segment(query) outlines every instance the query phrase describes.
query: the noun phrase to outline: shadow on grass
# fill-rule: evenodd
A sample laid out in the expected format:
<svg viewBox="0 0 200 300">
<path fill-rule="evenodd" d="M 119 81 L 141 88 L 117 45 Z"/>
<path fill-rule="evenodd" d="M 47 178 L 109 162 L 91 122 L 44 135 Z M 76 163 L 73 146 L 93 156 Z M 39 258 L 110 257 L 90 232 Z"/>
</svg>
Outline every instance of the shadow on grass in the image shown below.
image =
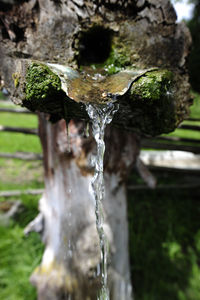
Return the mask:
<svg viewBox="0 0 200 300">
<path fill-rule="evenodd" d="M 162 192 L 154 191 L 137 191 L 129 193 L 128 198 L 129 225 L 132 277 L 135 295 L 135 300 L 200 300 L 200 271 L 199 267 L 200 255 L 200 197 L 192 196 L 188 190 L 184 193 L 169 191 Z"/>
</svg>

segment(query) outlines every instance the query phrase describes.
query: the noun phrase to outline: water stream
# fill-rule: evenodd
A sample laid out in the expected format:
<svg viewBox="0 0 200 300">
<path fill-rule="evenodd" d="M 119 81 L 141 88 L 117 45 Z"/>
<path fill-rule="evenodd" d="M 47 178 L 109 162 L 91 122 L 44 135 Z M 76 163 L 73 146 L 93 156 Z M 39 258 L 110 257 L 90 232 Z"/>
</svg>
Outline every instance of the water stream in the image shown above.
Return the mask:
<svg viewBox="0 0 200 300">
<path fill-rule="evenodd" d="M 96 274 L 101 276 L 102 286 L 98 296 L 97 300 L 110 300 L 108 285 L 107 280 L 107 259 L 109 248 L 108 242 L 104 230 L 104 215 L 103 210 L 102 203 L 104 196 L 104 190 L 103 167 L 103 162 L 105 149 L 104 136 L 106 125 L 112 122 L 114 114 L 118 109 L 118 104 L 111 102 L 105 105 L 89 104 L 86 105 L 86 109 L 90 118 L 92 121 L 92 130 L 97 146 L 97 152 L 94 158 L 94 175 L 92 179 L 90 187 L 90 191 L 92 195 L 95 202 L 96 225 L 99 237 L 100 242 L 101 258 L 99 269 Z"/>
</svg>

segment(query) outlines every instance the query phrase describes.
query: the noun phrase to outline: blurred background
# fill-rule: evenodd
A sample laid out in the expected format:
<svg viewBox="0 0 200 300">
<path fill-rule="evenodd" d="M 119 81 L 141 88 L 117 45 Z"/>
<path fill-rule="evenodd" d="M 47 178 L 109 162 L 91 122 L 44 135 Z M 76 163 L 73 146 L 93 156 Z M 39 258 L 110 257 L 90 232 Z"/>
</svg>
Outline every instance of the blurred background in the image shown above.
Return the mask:
<svg viewBox="0 0 200 300">
<path fill-rule="evenodd" d="M 151 139 L 143 138 L 142 145 L 141 158 L 157 181 L 156 189 L 150 189 L 135 170 L 131 174 L 127 185 L 130 241 L 131 269 L 135 296 L 135 300 L 200 300 L 200 75 L 200 0 L 184 1 L 173 1 L 178 15 L 178 22 L 186 22 L 191 32 L 193 43 L 188 63 L 191 86 L 191 94 L 194 99 L 189 118 L 181 124 L 179 128 L 170 134 Z M 5 89 L 0 95 L 0 300 L 36 300 L 36 292 L 29 282 L 29 278 L 34 269 L 40 262 L 43 250 L 43 245 L 38 234 L 32 232 L 27 238 L 24 234 L 24 228 L 38 213 L 38 201 L 44 188 L 41 146 L 37 134 L 38 123 L 36 115 L 13 105 L 10 101 Z"/>
</svg>

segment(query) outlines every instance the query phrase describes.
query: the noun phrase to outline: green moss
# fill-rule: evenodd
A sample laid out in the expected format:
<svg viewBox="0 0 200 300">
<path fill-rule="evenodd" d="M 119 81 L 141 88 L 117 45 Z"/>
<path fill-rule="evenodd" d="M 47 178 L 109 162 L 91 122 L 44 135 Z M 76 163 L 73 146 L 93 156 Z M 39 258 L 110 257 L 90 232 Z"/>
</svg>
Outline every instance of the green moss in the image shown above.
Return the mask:
<svg viewBox="0 0 200 300">
<path fill-rule="evenodd" d="M 104 69 L 108 75 L 112 75 L 117 73 L 122 70 L 126 67 L 131 65 L 130 58 L 125 54 L 130 52 L 126 52 L 126 48 L 125 47 L 117 48 L 113 43 L 112 49 L 109 56 L 104 63 L 98 64 L 94 64 L 93 63 L 92 68 L 97 69 Z"/>
<path fill-rule="evenodd" d="M 61 102 L 65 95 L 61 88 L 61 82 L 58 76 L 51 71 L 46 65 L 36 62 L 30 64 L 27 70 L 26 77 L 25 94 L 25 98 L 22 105 L 33 111 L 38 110 L 44 112 L 49 112 L 49 111 L 58 113 L 61 109 Z"/>
<path fill-rule="evenodd" d="M 148 72 L 134 83 L 130 91 L 129 97 L 130 97 L 128 101 L 131 101 L 132 111 L 137 112 L 137 117 L 135 119 L 136 124 L 140 131 L 146 134 L 154 136 L 163 133 L 167 133 L 172 131 L 176 128 L 177 124 L 177 119 L 176 104 L 175 95 L 173 91 L 174 84 L 173 77 L 173 73 L 167 70 L 157 70 Z"/>
<path fill-rule="evenodd" d="M 26 80 L 26 100 L 31 101 L 39 101 L 44 100 L 50 97 L 56 93 L 56 92 L 61 90 L 61 83 L 59 77 L 52 72 L 48 67 L 42 64 L 34 63 L 32 63 L 29 67 L 27 71 Z"/>
<path fill-rule="evenodd" d="M 114 32 L 103 27 L 99 25 L 95 25 L 87 32 L 83 32 L 79 42 L 78 50 L 79 54 L 77 58 L 78 63 L 80 70 L 84 69 L 84 66 L 90 66 L 94 69 L 104 69 L 109 76 L 116 73 L 128 66 L 131 66 L 131 58 L 130 54 L 131 50 L 129 44 L 121 42 L 119 37 L 115 36 Z"/>
<path fill-rule="evenodd" d="M 133 99 L 140 99 L 144 101 L 148 100 L 149 101 L 154 101 L 158 100 L 162 97 L 167 95 L 170 91 L 172 89 L 173 73 L 167 70 L 163 70 L 159 71 L 155 70 L 157 71 L 152 71 L 147 73 L 134 83 L 134 84 L 131 91 L 132 91 Z"/>
<path fill-rule="evenodd" d="M 110 75 L 114 74 L 120 71 L 131 64 L 130 59 L 127 55 L 128 52 L 125 46 L 121 45 L 121 47 L 116 47 L 113 43 L 112 50 L 109 57 L 106 61 L 104 65 L 104 68 L 107 72 Z"/>
</svg>

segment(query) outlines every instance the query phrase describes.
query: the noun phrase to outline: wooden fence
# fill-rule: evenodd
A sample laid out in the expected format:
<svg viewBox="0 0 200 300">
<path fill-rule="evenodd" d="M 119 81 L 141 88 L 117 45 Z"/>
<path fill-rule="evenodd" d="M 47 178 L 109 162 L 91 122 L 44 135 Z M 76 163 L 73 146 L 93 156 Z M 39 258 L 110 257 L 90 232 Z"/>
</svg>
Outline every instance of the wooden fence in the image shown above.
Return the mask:
<svg viewBox="0 0 200 300">
<path fill-rule="evenodd" d="M 172 136 L 159 136 L 155 138 L 151 138 L 143 137 L 141 140 L 141 148 L 146 149 L 167 150 L 184 151 L 191 152 L 195 154 L 200 154 L 200 126 L 192 124 L 197 121 L 200 122 L 200 119 L 195 119 L 189 118 L 188 120 L 191 124 L 183 124 L 179 126 L 180 129 L 185 130 L 190 130 L 199 132 L 199 139 L 187 138 L 183 138 Z M 19 159 L 27 161 L 30 160 L 42 160 L 43 158 L 41 154 L 20 152 L 14 153 L 8 153 L 0 152 L 0 158 Z M 171 174 L 171 173 L 176 172 L 183 174 L 191 174 L 199 178 L 200 174 L 200 170 L 193 170 L 183 169 L 164 167 L 154 166 L 148 165 L 149 169 L 153 172 L 159 171 Z M 38 135 L 38 130 L 34 128 L 24 128 L 4 126 L 0 125 L 0 132 L 20 133 L 29 135 Z M 157 185 L 156 188 L 162 190 L 169 189 L 184 189 L 189 188 L 193 189 L 200 188 L 200 182 L 196 182 L 192 183 L 186 183 L 174 185 Z M 26 109 L 11 107 L 0 107 L 0 114 L 4 113 L 23 114 L 34 114 Z M 134 190 L 143 189 L 141 190 L 149 189 L 149 187 L 145 185 L 133 185 L 131 184 L 128 186 L 129 190 Z M 6 191 L 0 193 L 0 197 L 5 195 L 10 196 L 14 195 L 12 192 Z M 34 195 L 34 190 L 28 190 L 27 193 L 33 193 Z M 19 191 L 15 191 L 16 195 L 22 193 Z M 35 193 L 41 193 L 41 190 L 37 191 L 36 189 Z M 0 103 L 5 103 L 8 101 L 1 101 L 0 99 Z"/>
</svg>

